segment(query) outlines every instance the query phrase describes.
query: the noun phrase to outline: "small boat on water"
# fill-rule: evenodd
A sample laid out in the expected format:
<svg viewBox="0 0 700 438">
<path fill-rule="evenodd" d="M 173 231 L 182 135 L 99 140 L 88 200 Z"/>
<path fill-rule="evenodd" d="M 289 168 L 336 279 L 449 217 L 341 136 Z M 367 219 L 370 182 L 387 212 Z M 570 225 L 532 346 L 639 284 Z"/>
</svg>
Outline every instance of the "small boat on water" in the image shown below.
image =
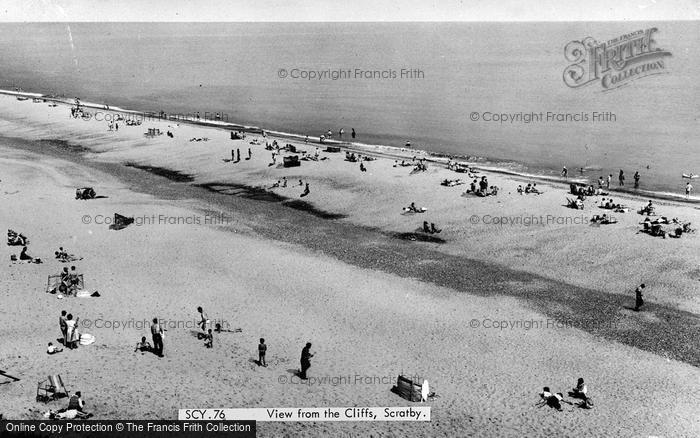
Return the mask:
<svg viewBox="0 0 700 438">
<path fill-rule="evenodd" d="M 696 174 L 688 174 L 684 173 L 683 175 L 682 173 L 682 177 L 687 179 L 691 179 L 700 178 L 700 175 Z"/>
</svg>

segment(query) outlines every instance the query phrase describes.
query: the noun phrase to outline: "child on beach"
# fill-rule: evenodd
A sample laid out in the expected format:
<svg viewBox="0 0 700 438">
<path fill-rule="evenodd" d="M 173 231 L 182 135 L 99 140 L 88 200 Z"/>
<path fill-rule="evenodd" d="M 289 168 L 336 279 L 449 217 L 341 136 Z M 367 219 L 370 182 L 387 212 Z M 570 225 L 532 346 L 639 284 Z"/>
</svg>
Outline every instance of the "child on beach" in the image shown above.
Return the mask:
<svg viewBox="0 0 700 438">
<path fill-rule="evenodd" d="M 259 357 L 259 364 L 260 366 L 267 367 L 266 363 L 265 358 L 267 347 L 265 343 L 265 339 L 264 338 L 260 338 L 260 342 L 258 347 Z"/>
<path fill-rule="evenodd" d="M 141 341 L 137 343 L 134 352 L 140 351 L 141 352 L 148 352 L 152 350 L 152 348 L 151 344 L 147 341 L 145 336 L 142 336 Z"/>
<path fill-rule="evenodd" d="M 60 349 L 55 346 L 54 346 L 52 342 L 49 342 L 48 345 L 47 350 L 47 354 L 49 354 L 51 355 L 59 353 L 63 351 L 63 349 Z"/>
<path fill-rule="evenodd" d="M 639 312 L 640 308 L 644 305 L 643 293 L 642 292 L 645 287 L 645 284 L 641 284 L 635 291 L 635 306 L 634 310 Z"/>
<path fill-rule="evenodd" d="M 206 331 L 206 327 L 209 322 L 207 315 L 203 312 L 203 308 L 200 306 L 201 307 L 197 307 L 197 310 L 200 315 L 200 322 L 198 322 L 198 327 L 199 325 L 202 331 Z"/>
<path fill-rule="evenodd" d="M 213 346 L 213 338 L 212 329 L 208 329 L 208 331 L 204 338 L 205 340 L 204 344 L 206 348 L 212 348 Z"/>
</svg>

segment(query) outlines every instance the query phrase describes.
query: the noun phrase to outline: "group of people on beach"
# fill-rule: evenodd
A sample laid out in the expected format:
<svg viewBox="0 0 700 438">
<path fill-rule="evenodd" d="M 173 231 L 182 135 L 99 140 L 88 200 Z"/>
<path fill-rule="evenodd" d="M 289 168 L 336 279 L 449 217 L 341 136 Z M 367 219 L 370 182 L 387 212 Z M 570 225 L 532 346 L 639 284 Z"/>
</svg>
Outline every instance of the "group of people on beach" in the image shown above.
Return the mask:
<svg viewBox="0 0 700 438">
<path fill-rule="evenodd" d="M 574 403 L 565 400 L 562 393 L 553 393 L 549 387 L 544 387 L 542 392 L 539 395 L 541 399 L 537 404 L 538 407 L 548 406 L 559 411 L 563 410 L 561 403 L 572 405 Z M 588 390 L 583 378 L 579 378 L 576 385 L 572 390 L 567 393 L 569 397 L 581 400 L 577 407 L 585 409 L 593 409 L 593 402 L 591 398 L 588 394 Z"/>
<path fill-rule="evenodd" d="M 73 315 L 65 310 L 64 309 L 59 317 L 59 327 L 62 337 L 61 338 L 63 346 L 69 349 L 77 349 L 81 338 L 78 329 L 79 317 L 73 317 Z M 49 342 L 47 353 L 50 354 L 54 354 L 62 351 L 53 346 L 53 342 Z"/>
<path fill-rule="evenodd" d="M 528 183 L 524 189 L 522 185 L 518 185 L 517 190 L 516 188 L 517 193 L 521 195 L 526 194 L 540 194 L 544 193 L 542 192 L 537 188 L 537 184 L 535 183 Z"/>
</svg>

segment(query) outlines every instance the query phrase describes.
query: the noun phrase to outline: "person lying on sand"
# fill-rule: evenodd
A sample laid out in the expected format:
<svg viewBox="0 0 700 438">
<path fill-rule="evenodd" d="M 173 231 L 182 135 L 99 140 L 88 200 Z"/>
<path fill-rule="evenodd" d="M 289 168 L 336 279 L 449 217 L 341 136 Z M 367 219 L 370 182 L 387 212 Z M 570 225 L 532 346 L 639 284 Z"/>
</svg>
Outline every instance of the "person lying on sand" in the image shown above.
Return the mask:
<svg viewBox="0 0 700 438">
<path fill-rule="evenodd" d="M 136 344 L 134 352 L 135 352 L 139 351 L 143 353 L 152 351 L 152 345 L 147 341 L 145 336 L 141 337 L 141 341 Z"/>
<path fill-rule="evenodd" d="M 63 349 L 58 348 L 55 346 L 54 346 L 52 342 L 49 342 L 48 345 L 47 350 L 47 354 L 51 355 L 59 353 L 63 351 Z"/>
<path fill-rule="evenodd" d="M 12 246 L 24 246 L 28 244 L 27 237 L 22 234 L 14 231 L 8 228 L 8 236 L 7 245 Z"/>
<path fill-rule="evenodd" d="M 544 387 L 542 392 L 540 394 L 541 400 L 538 404 L 538 408 L 546 405 L 559 411 L 563 410 L 560 402 L 571 404 L 563 399 L 563 393 L 557 393 L 555 394 L 551 393 L 549 387 Z"/>
<path fill-rule="evenodd" d="M 242 328 L 230 329 L 227 328 L 225 330 L 220 323 L 216 323 L 214 332 L 219 333 L 229 332 L 232 333 L 238 333 L 242 332 Z"/>
<path fill-rule="evenodd" d="M 433 233 L 439 233 L 443 230 L 440 229 L 437 229 L 434 223 L 431 223 L 430 226 L 430 232 Z"/>
</svg>

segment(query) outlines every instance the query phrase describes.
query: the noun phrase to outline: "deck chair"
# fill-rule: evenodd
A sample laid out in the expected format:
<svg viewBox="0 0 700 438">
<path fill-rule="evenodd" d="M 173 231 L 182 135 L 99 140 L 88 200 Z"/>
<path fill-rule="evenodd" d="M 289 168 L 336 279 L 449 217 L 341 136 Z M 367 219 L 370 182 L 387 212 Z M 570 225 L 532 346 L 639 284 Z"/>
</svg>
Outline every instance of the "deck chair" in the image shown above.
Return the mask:
<svg viewBox="0 0 700 438">
<path fill-rule="evenodd" d="M 47 403 L 51 401 L 70 396 L 70 394 L 66 388 L 60 375 L 50 375 L 47 379 L 39 382 L 37 388 L 37 394 L 36 399 L 37 401 Z"/>
</svg>

